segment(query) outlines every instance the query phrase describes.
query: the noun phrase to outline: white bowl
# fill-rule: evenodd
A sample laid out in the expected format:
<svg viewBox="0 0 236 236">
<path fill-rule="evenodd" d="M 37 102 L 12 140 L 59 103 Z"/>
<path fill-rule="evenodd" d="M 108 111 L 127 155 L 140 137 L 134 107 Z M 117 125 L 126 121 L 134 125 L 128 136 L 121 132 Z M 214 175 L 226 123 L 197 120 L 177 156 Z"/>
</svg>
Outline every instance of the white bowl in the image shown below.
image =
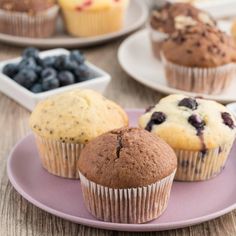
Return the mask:
<svg viewBox="0 0 236 236">
<path fill-rule="evenodd" d="M 104 71 L 92 64 L 88 62 L 85 64 L 93 71 L 94 71 L 97 76 L 90 80 L 82 82 L 76 83 L 72 85 L 62 87 L 52 90 L 44 92 L 38 93 L 34 93 L 28 90 L 22 86 L 18 84 L 12 79 L 2 73 L 2 70 L 5 65 L 9 63 L 18 63 L 21 59 L 21 57 L 15 59 L 4 61 L 0 63 L 0 91 L 2 92 L 26 108 L 32 111 L 37 103 L 41 100 L 45 99 L 49 96 L 53 95 L 73 89 L 78 88 L 85 89 L 89 88 L 97 91 L 103 93 L 109 83 L 111 79 L 110 75 Z M 40 52 L 40 57 L 43 58 L 49 56 L 65 55 L 69 54 L 69 51 L 64 49 L 54 49 L 49 51 Z"/>
</svg>

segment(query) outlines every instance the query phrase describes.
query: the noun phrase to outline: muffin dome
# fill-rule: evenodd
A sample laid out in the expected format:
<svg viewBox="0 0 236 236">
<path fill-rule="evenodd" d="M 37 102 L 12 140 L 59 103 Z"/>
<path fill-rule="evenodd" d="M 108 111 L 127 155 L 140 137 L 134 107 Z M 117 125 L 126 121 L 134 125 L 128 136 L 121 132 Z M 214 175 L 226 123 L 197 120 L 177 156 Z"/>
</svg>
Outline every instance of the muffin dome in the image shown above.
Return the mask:
<svg viewBox="0 0 236 236">
<path fill-rule="evenodd" d="M 216 28 L 206 25 L 202 25 L 200 26 L 196 26 L 188 27 L 184 30 L 179 30 L 172 34 L 170 38 L 163 42 L 162 48 L 164 56 L 167 60 L 178 65 L 190 67 L 197 67 L 204 68 L 215 67 L 231 63 L 236 61 L 236 49 L 233 40 L 223 32 Z"/>
<path fill-rule="evenodd" d="M 68 92 L 53 96 L 41 102 L 37 105 L 30 118 L 30 125 L 33 131 L 38 135 L 47 139 L 56 140 L 73 143 L 86 143 L 97 136 L 110 130 L 123 127 L 128 125 L 128 117 L 121 107 L 104 97 L 98 93 L 91 90 L 80 90 L 76 89 Z"/>
<path fill-rule="evenodd" d="M 234 138 L 236 133 L 235 120 L 233 116 L 226 107 L 214 101 L 206 100 L 198 98 L 192 98 L 182 95 L 172 95 L 160 100 L 160 102 L 139 118 L 139 126 L 153 133 L 162 138 L 174 149 L 193 150 L 198 151 L 200 150 L 205 151 L 208 149 L 212 149 L 228 143 L 231 143 Z"/>
<path fill-rule="evenodd" d="M 123 189 L 124 188 L 132 188 L 146 186 L 154 183 L 170 175 L 175 171 L 177 164 L 175 153 L 164 141 L 152 134 L 142 129 L 136 128 L 124 128 L 122 129 L 114 130 L 100 136 L 88 143 L 81 153 L 79 164 L 79 171 L 89 180 L 106 187 Z"/>
</svg>

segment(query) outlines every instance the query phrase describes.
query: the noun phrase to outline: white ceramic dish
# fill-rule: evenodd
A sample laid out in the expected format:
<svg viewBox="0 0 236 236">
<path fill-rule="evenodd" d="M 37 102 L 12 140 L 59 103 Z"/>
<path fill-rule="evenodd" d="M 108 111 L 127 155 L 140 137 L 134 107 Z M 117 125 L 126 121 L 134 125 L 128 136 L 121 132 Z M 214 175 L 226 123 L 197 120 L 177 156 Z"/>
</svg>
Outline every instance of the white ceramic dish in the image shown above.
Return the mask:
<svg viewBox="0 0 236 236">
<path fill-rule="evenodd" d="M 111 79 L 110 75 L 105 72 L 94 65 L 86 61 L 86 63 L 89 67 L 97 76 L 93 79 L 83 82 L 78 83 L 71 85 L 58 88 L 53 90 L 40 93 L 33 93 L 25 88 L 18 84 L 10 78 L 2 73 L 2 70 L 5 65 L 9 63 L 18 63 L 21 59 L 20 57 L 15 59 L 5 61 L 0 63 L 0 91 L 2 92 L 14 100 L 28 109 L 32 110 L 39 101 L 44 99 L 49 96 L 53 95 L 76 88 L 86 89 L 87 88 L 95 90 L 102 93 L 105 89 Z M 69 51 L 64 49 L 56 49 L 52 50 L 45 51 L 40 53 L 40 57 L 54 56 L 59 55 L 65 54 L 69 54 Z"/>
<path fill-rule="evenodd" d="M 138 0 L 131 0 L 130 5 L 127 12 L 125 20 L 125 25 L 123 29 L 117 32 L 95 37 L 82 38 L 78 38 L 70 36 L 65 34 L 62 22 L 59 18 L 58 21 L 57 33 L 54 37 L 45 39 L 35 38 L 27 38 L 8 35 L 4 34 L 0 34 L 0 41 L 11 44 L 15 45 L 24 46 L 33 46 L 41 48 L 51 48 L 60 47 L 67 48 L 82 47 L 94 45 L 103 43 L 125 35 L 130 33 L 136 30 L 144 24 L 147 18 L 148 14 L 148 10 L 146 5 L 144 1 Z"/>
<path fill-rule="evenodd" d="M 162 64 L 155 59 L 152 53 L 149 38 L 148 32 L 146 29 L 136 33 L 132 35 L 123 42 L 120 47 L 118 53 L 118 57 L 120 64 L 125 71 L 133 78 L 137 81 L 153 89 L 161 92 L 165 94 L 179 93 L 183 93 L 187 95 L 194 96 L 199 95 L 205 98 L 210 99 L 216 100 L 223 103 L 228 103 L 236 100 L 236 77 L 232 82 L 230 87 L 221 94 L 213 95 L 197 94 L 175 89 L 170 87 L 166 84 L 164 70 Z M 224 31 L 229 32 L 231 23 L 223 21 L 224 22 L 219 22 L 219 25 Z"/>
</svg>

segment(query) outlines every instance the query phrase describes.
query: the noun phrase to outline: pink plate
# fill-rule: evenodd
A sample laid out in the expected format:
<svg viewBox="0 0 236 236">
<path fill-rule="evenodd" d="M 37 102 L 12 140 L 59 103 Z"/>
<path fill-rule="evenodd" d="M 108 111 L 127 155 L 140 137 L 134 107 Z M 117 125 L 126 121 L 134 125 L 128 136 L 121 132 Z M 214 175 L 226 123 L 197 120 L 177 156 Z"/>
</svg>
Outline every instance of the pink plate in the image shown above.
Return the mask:
<svg viewBox="0 0 236 236">
<path fill-rule="evenodd" d="M 164 214 L 160 218 L 145 224 L 120 224 L 104 222 L 98 220 L 89 214 L 84 205 L 79 181 L 65 179 L 51 175 L 46 171 L 41 166 L 33 135 L 31 134 L 24 138 L 15 146 L 8 159 L 8 175 L 11 182 L 15 189 L 27 200 L 38 207 L 50 213 L 68 220 L 93 227 L 112 230 L 129 231 L 152 231 L 165 230 L 183 227 L 200 223 L 223 215 L 236 208 L 236 186 L 235 182 L 236 176 L 236 144 L 233 148 L 228 162 L 222 174 L 211 180 L 203 182 L 188 183 L 180 182 L 174 182 L 168 207 Z M 135 126 L 139 115 L 144 111 L 140 110 L 128 110 L 129 116 L 131 121 L 131 125 Z"/>
</svg>

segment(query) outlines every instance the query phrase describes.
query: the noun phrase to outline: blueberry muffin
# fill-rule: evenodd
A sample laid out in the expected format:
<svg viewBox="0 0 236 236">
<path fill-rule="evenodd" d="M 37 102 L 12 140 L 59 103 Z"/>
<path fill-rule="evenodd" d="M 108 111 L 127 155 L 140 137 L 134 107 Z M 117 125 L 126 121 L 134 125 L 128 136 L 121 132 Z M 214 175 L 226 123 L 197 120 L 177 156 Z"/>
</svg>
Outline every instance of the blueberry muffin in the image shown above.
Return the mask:
<svg viewBox="0 0 236 236">
<path fill-rule="evenodd" d="M 155 5 L 151 13 L 149 23 L 149 28 L 152 47 L 154 55 L 160 60 L 160 54 L 161 46 L 164 40 L 177 30 L 182 30 L 187 27 L 192 26 L 203 24 L 207 24 L 211 26 L 215 26 L 215 22 L 213 18 L 207 13 L 197 8 L 190 4 L 186 3 L 166 3 L 163 7 L 159 8 L 155 8 Z"/>
<path fill-rule="evenodd" d="M 123 129 L 114 130 L 100 136 L 89 142 L 83 150 L 79 162 L 79 169 L 83 195 L 86 206 L 91 214 L 101 220 L 119 223 L 143 223 L 154 219 L 161 215 L 167 206 L 171 188 L 177 164 L 175 153 L 165 142 L 156 136 L 142 129 L 136 128 L 121 128 Z"/>
<path fill-rule="evenodd" d="M 114 129 L 123 127 L 128 125 L 128 119 L 126 114 L 121 107 L 97 93 L 91 90 L 79 90 L 77 89 L 50 97 L 37 105 L 30 118 L 30 126 L 35 136 L 41 159 L 44 168 L 54 175 L 70 178 L 78 178 L 79 174 L 77 170 L 80 153 L 86 143 L 101 134 Z"/>
<path fill-rule="evenodd" d="M 162 60 L 165 68 L 166 78 L 169 86 L 179 89 L 192 92 L 199 93 L 213 94 L 222 92 L 226 88 L 228 87 L 232 79 L 235 74 L 236 48 L 232 38 L 227 35 L 223 32 L 216 28 L 204 25 L 206 26 L 198 26 L 188 27 L 187 29 L 178 31 L 173 34 L 163 43 L 162 48 L 163 55 Z"/>
<path fill-rule="evenodd" d="M 49 37 L 53 35 L 55 31 L 57 16 L 58 16 L 59 8 L 55 0 L 48 0 L 44 1 L 38 0 L 29 0 L 25 1 L 13 0 L 0 0 L 0 32 L 6 34 L 14 35 L 18 36 L 27 37 L 42 38 Z"/>
<path fill-rule="evenodd" d="M 178 166 L 175 180 L 190 181 L 207 180 L 219 174 L 224 167 L 235 137 L 236 130 L 234 117 L 226 107 L 214 101 L 206 100 L 198 98 L 189 97 L 182 95 L 171 95 L 163 99 L 155 106 L 150 108 L 145 114 L 140 117 L 139 122 L 139 126 L 158 136 L 163 139 L 175 150 L 178 161 Z"/>
</svg>

